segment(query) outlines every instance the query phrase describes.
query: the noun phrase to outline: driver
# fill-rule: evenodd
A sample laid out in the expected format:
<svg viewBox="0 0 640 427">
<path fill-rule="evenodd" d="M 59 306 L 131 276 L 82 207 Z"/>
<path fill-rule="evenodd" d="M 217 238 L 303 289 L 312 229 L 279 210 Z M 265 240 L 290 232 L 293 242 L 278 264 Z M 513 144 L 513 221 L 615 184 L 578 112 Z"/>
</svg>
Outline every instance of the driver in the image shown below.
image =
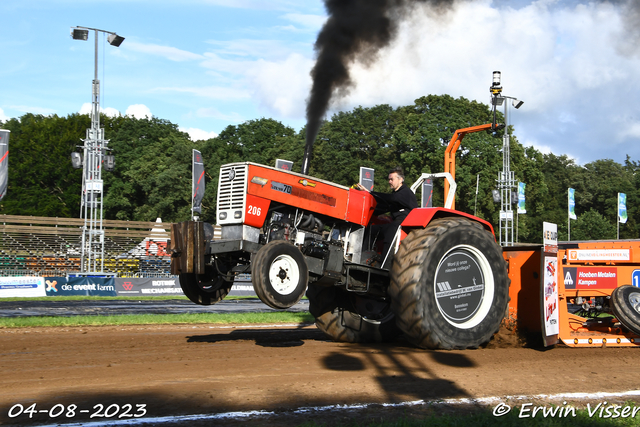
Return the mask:
<svg viewBox="0 0 640 427">
<path fill-rule="evenodd" d="M 385 212 L 389 212 L 392 218 L 392 222 L 384 224 L 371 225 L 371 235 L 375 237 L 378 233 L 382 233 L 384 245 L 383 248 L 383 258 L 387 255 L 394 237 L 400 225 L 412 209 L 417 208 L 418 204 L 414 193 L 404 183 L 404 174 L 402 168 L 399 166 L 389 170 L 388 180 L 391 188 L 391 193 L 369 192 L 373 195 L 377 202 L 376 213 Z M 365 187 L 358 183 L 357 188 L 363 191 L 368 191 Z"/>
</svg>

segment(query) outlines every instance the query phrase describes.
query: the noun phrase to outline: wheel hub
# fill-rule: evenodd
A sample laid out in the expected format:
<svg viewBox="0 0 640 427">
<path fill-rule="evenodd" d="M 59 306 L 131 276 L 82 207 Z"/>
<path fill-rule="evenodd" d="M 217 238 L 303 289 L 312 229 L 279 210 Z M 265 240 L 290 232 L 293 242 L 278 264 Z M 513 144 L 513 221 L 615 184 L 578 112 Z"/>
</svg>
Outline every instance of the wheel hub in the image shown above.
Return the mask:
<svg viewBox="0 0 640 427">
<path fill-rule="evenodd" d="M 288 295 L 295 291 L 299 282 L 300 274 L 298 266 L 294 259 L 289 255 L 284 254 L 276 257 L 271 264 L 269 271 L 269 281 L 274 290 L 281 295 Z"/>
</svg>

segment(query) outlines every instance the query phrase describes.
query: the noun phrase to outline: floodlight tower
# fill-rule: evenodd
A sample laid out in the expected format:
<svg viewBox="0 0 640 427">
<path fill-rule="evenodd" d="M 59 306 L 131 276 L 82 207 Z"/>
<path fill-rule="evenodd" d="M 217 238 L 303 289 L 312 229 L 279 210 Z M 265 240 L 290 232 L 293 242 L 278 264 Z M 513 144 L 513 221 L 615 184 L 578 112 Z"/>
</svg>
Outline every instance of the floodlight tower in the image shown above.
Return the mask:
<svg viewBox="0 0 640 427">
<path fill-rule="evenodd" d="M 83 167 L 83 174 L 81 208 L 81 216 L 84 220 L 82 243 L 81 273 L 103 273 L 104 267 L 104 241 L 103 218 L 103 193 L 102 166 L 103 160 L 107 169 L 113 169 L 115 162 L 113 156 L 106 156 L 108 141 L 104 139 L 104 130 L 100 126 L 100 83 L 98 79 L 98 33 L 100 32 L 108 34 L 107 41 L 113 46 L 118 47 L 125 39 L 115 33 L 98 29 L 78 26 L 71 29 L 71 37 L 75 40 L 82 40 L 86 41 L 90 30 L 95 31 L 95 43 L 94 78 L 92 84 L 92 95 L 91 128 L 87 129 L 83 147 L 83 157 L 79 158 L 79 153 L 72 154 L 72 162 L 75 167 Z"/>
<path fill-rule="evenodd" d="M 499 241 L 502 246 L 513 246 L 514 240 L 513 211 L 512 204 L 518 200 L 513 200 L 513 192 L 517 185 L 514 174 L 510 169 L 510 137 L 508 131 L 508 106 L 505 100 L 510 99 L 514 107 L 518 109 L 522 106 L 523 102 L 515 98 L 502 95 L 501 78 L 501 71 L 493 71 L 493 82 L 490 90 L 492 97 L 493 110 L 495 123 L 496 108 L 504 103 L 505 129 L 503 140 L 503 169 L 498 175 L 498 187 L 500 194 L 501 207 L 500 214 L 500 237 Z"/>
</svg>

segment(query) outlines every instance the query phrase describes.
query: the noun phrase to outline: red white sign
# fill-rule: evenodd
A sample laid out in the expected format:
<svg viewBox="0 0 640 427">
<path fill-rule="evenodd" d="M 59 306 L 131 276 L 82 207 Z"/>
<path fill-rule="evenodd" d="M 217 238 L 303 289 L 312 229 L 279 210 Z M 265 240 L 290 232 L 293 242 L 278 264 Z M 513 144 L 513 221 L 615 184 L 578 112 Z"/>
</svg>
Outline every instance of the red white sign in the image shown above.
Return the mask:
<svg viewBox="0 0 640 427">
<path fill-rule="evenodd" d="M 613 267 L 601 267 L 597 268 L 577 268 L 576 289 L 592 289 L 596 288 L 605 289 L 612 289 L 617 287 L 617 268 Z"/>
</svg>

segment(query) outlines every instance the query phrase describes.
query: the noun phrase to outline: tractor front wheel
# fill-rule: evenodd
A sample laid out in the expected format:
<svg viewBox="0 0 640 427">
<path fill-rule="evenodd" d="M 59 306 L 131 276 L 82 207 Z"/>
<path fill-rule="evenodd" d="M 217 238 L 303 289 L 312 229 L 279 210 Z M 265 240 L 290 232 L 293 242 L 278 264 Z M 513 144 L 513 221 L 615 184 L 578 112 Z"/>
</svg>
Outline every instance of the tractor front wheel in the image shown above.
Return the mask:
<svg viewBox="0 0 640 427">
<path fill-rule="evenodd" d="M 419 347 L 437 349 L 457 349 L 476 348 L 489 342 L 499 328 L 507 308 L 509 281 L 501 247 L 496 243 L 493 235 L 485 230 L 479 223 L 463 218 L 444 218 L 433 221 L 426 229 L 415 229 L 402 241 L 393 262 L 389 292 L 398 326 L 411 343 Z"/>
<path fill-rule="evenodd" d="M 308 280 L 308 269 L 304 257 L 298 248 L 286 241 L 276 240 L 266 244 L 257 252 L 251 264 L 251 274 L 254 290 L 262 302 L 275 309 L 286 309 L 294 305 L 301 299 L 305 292 Z"/>
</svg>

